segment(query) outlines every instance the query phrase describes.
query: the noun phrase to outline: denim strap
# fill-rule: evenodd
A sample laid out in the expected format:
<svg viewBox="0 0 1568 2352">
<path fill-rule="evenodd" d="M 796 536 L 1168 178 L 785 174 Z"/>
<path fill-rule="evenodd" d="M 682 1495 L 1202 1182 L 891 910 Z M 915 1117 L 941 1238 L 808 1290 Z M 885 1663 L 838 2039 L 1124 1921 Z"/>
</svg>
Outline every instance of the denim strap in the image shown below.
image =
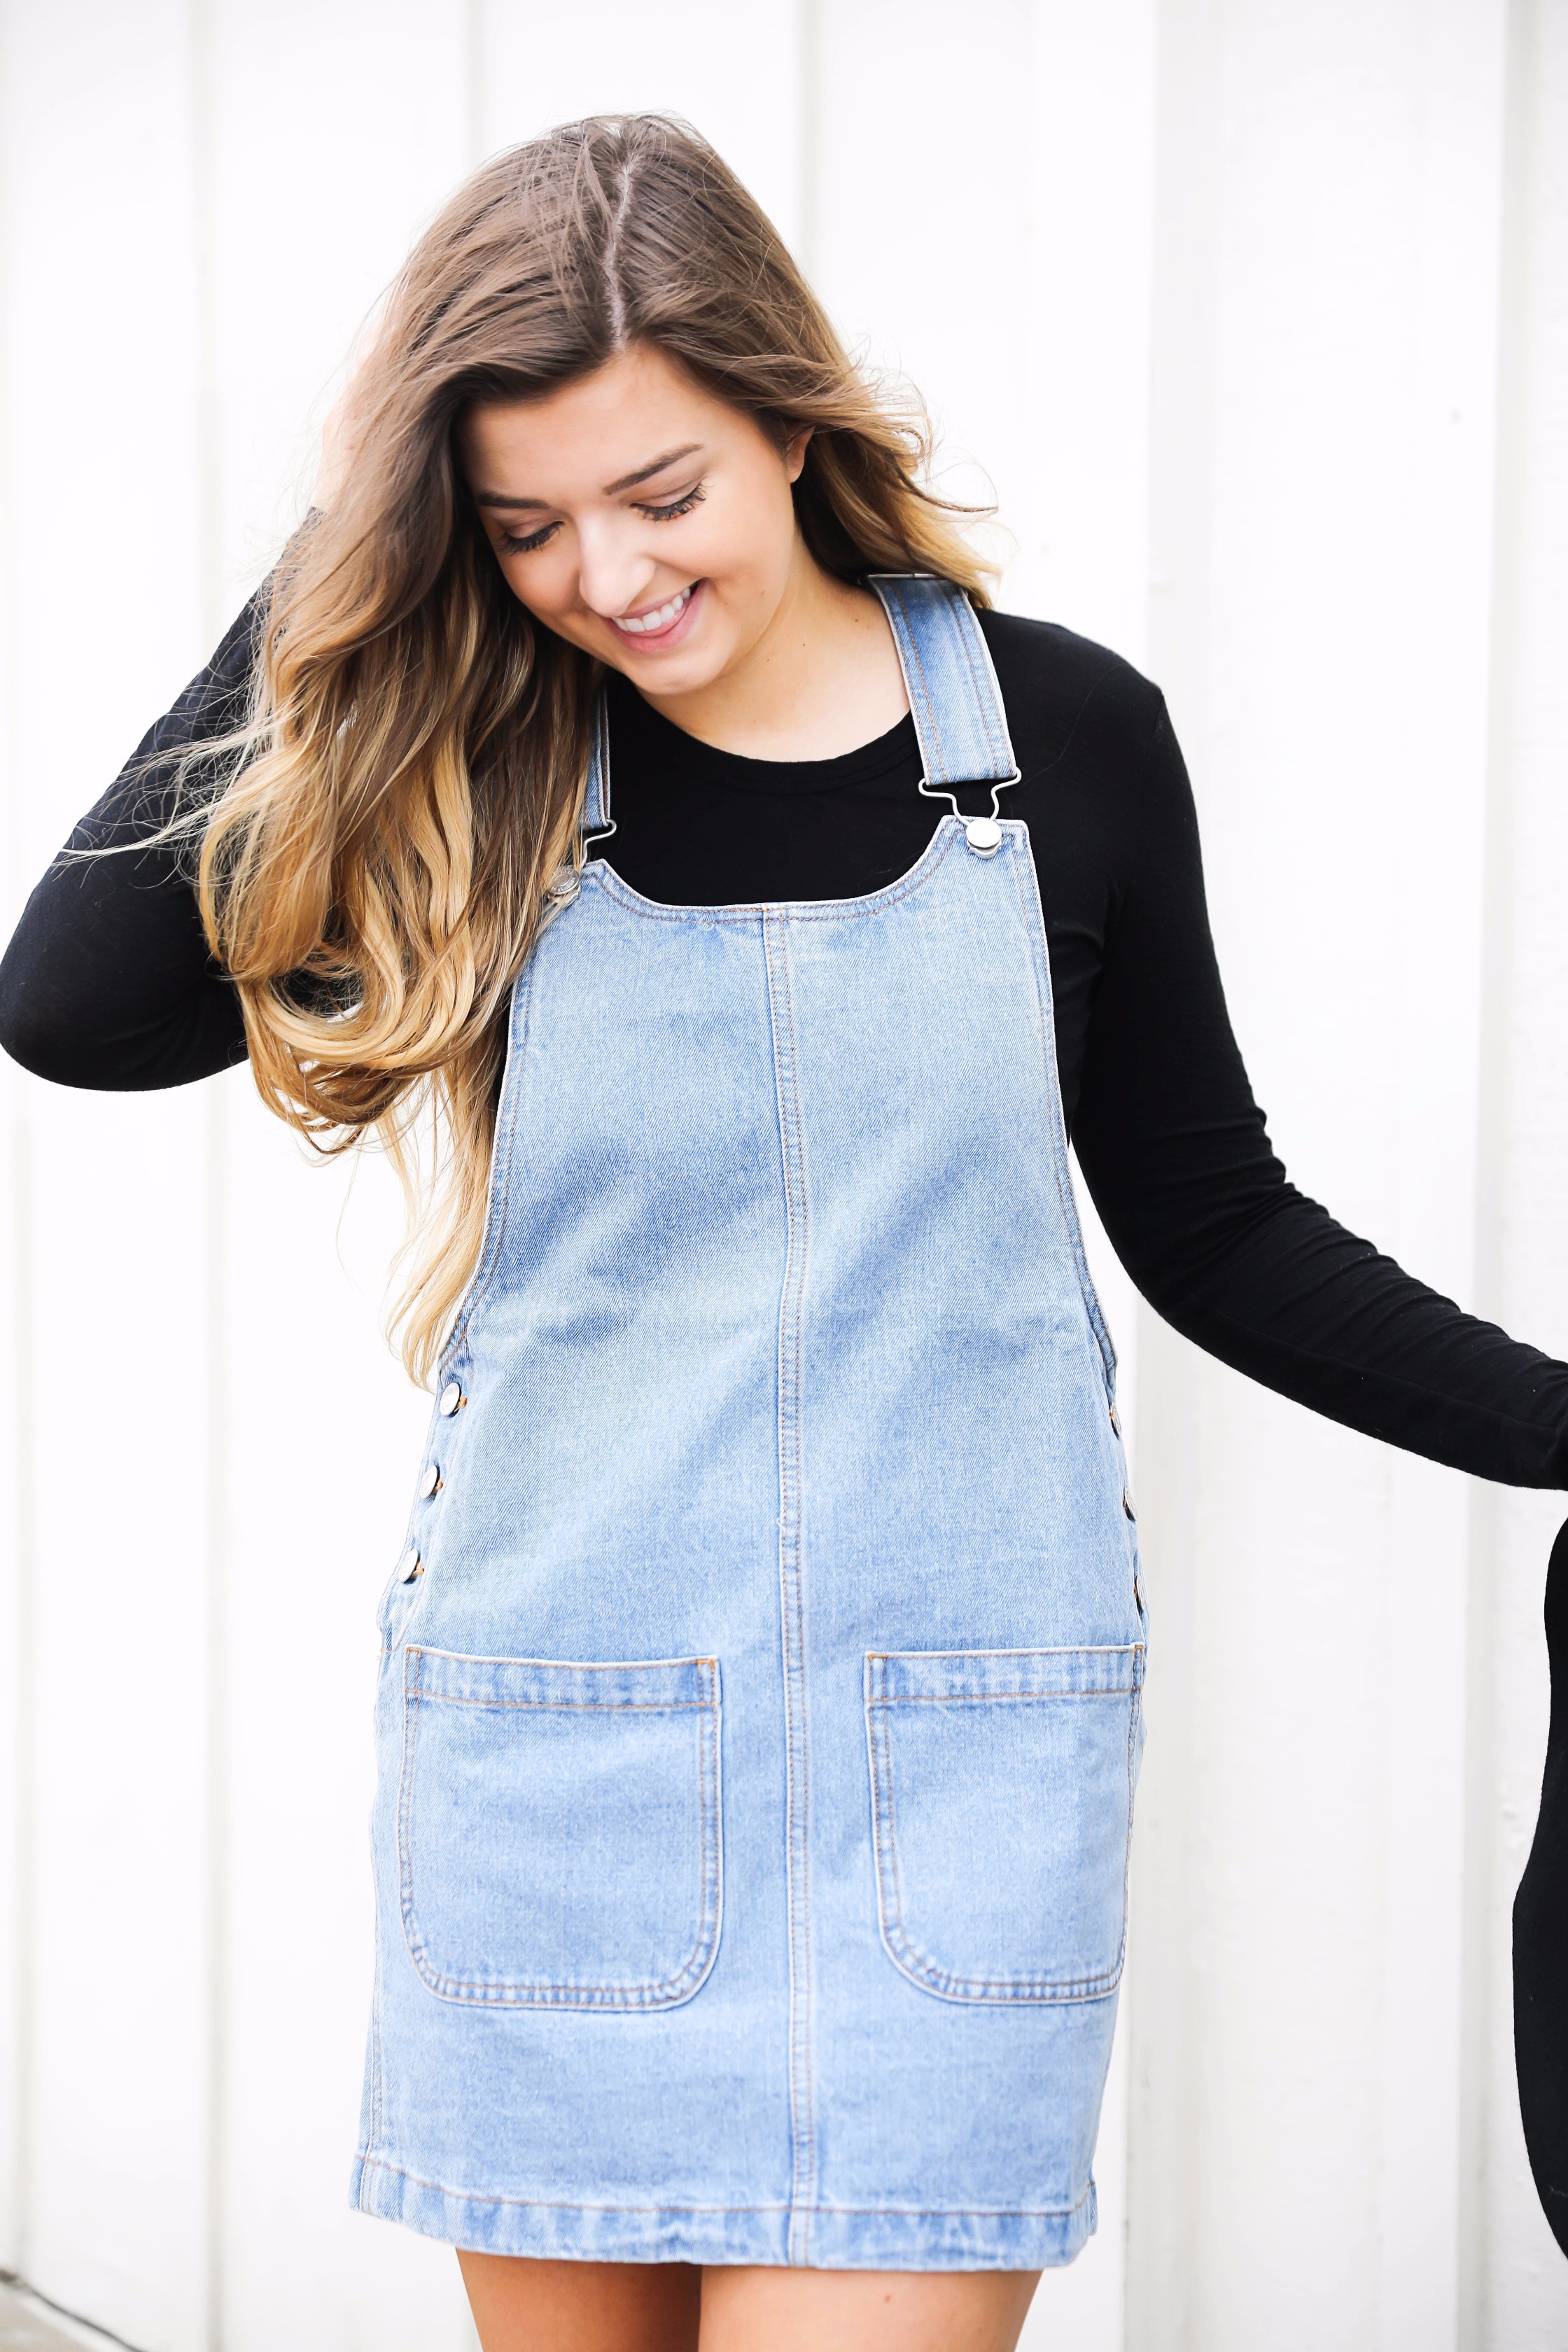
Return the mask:
<svg viewBox="0 0 1568 2352">
<path fill-rule="evenodd" d="M 991 783 L 993 816 L 998 790 L 1019 780 L 990 653 L 967 595 L 952 583 L 933 575 L 871 574 L 866 583 L 879 595 L 887 614 L 904 675 L 924 770 L 921 793 L 955 801 L 951 787 L 966 783 Z"/>
<path fill-rule="evenodd" d="M 602 689 L 595 697 L 591 715 L 587 774 L 580 824 L 581 838 L 610 835 L 616 829 L 610 814 L 610 782 L 607 703 Z"/>
</svg>

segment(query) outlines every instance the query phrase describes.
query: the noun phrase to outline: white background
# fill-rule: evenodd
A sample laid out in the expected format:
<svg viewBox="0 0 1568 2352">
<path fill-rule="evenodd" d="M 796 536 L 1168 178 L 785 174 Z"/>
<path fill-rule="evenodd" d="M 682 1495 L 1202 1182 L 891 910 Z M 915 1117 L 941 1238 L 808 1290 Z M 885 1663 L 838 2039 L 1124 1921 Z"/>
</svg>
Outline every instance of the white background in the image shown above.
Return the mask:
<svg viewBox="0 0 1568 2352">
<path fill-rule="evenodd" d="M 0 9 L 5 346 L 0 402 L 8 906 L 204 656 L 301 509 L 312 431 L 358 321 L 437 201 L 483 154 L 583 110 L 672 106 L 714 138 L 792 238 L 845 331 L 910 371 L 936 408 L 962 484 L 986 469 L 1015 549 L 1003 601 L 1113 644 L 1164 686 L 1195 774 L 1219 951 L 1243 1050 L 1297 1180 L 1422 1276 L 1561 1355 L 1568 1343 L 1568 15 L 1564 0 L 709 0 L 562 9 L 509 0 L 9 0 Z M 182 1095 L 76 1097 L 6 1072 L 0 1193 L 11 1343 L 1 1362 L 0 1906 L 0 2261 L 148 2352 L 436 2352 L 471 2344 L 449 2252 L 345 2210 L 369 1969 L 366 1848 L 374 1600 L 398 1539 L 426 1412 L 379 1342 L 379 1272 L 397 1223 L 385 1171 L 311 1167 L 237 1074 Z M 1539 1603 L 1555 1500 L 1476 1487 L 1320 1422 L 1193 1354 L 1105 1271 L 1131 1413 L 1155 1640 L 1129 1977 L 1100 2158 L 1102 2231 L 1074 2269 L 1044 2279 L 1026 2341 L 1041 2352 L 1542 2352 L 1568 2342 L 1568 2278 L 1529 2185 L 1512 2084 L 1508 1912 L 1535 1815 L 1547 1697 Z"/>
</svg>

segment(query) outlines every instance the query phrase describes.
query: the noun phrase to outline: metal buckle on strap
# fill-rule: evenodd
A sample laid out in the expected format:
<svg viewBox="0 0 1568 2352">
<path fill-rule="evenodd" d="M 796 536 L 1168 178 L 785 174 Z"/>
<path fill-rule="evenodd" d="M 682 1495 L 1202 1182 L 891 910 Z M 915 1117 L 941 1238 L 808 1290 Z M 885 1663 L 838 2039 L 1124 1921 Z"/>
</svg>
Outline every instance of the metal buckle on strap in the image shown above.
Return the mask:
<svg viewBox="0 0 1568 2352">
<path fill-rule="evenodd" d="M 987 856 L 994 855 L 1001 844 L 1003 837 L 998 804 L 1000 792 L 1021 781 L 1021 772 L 1015 767 L 1013 775 L 990 782 L 991 808 L 989 815 L 964 817 L 955 793 L 946 787 L 932 786 L 922 777 L 918 788 L 923 796 L 948 799 L 954 815 L 963 824 L 966 844 L 977 856 Z"/>
</svg>

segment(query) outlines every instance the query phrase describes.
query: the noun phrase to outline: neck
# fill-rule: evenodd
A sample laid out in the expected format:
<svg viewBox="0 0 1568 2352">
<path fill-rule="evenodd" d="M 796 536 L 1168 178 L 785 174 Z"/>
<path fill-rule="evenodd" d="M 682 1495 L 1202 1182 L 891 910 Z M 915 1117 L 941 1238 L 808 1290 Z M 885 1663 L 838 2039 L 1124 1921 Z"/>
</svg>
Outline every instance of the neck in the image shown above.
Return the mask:
<svg viewBox="0 0 1568 2352">
<path fill-rule="evenodd" d="M 893 727 L 910 707 L 891 634 L 876 596 L 829 576 L 816 563 L 797 534 L 784 596 L 753 646 L 719 678 L 688 694 L 646 698 L 681 730 L 715 748 L 759 759 L 791 761 L 828 758 L 858 748 Z"/>
</svg>

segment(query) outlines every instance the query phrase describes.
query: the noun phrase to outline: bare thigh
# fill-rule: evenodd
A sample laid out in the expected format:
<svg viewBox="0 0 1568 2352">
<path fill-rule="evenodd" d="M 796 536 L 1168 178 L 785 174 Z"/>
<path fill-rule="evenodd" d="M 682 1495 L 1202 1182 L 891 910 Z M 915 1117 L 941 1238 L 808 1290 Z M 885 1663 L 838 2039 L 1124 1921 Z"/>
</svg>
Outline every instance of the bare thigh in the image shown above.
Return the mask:
<svg viewBox="0 0 1568 2352">
<path fill-rule="evenodd" d="M 927 2273 L 823 2271 L 738 2266 L 705 2269 L 702 2277 L 700 2352 L 796 2352 L 808 2344 L 812 2352 L 1013 2352 L 1040 2273 L 1012 2272 Z"/>
<path fill-rule="evenodd" d="M 926 2273 L 809 2271 L 753 2266 L 713 2267 L 700 2273 L 691 2265 L 555 2262 L 459 2252 L 458 2257 L 483 2352 L 796 2352 L 808 2342 L 814 2352 L 1013 2352 L 1038 2278 L 1038 2273 Z"/>
<path fill-rule="evenodd" d="M 459 2251 L 458 2256 L 483 2352 L 698 2352 L 701 2273 L 694 2265 L 548 2261 Z"/>
</svg>

